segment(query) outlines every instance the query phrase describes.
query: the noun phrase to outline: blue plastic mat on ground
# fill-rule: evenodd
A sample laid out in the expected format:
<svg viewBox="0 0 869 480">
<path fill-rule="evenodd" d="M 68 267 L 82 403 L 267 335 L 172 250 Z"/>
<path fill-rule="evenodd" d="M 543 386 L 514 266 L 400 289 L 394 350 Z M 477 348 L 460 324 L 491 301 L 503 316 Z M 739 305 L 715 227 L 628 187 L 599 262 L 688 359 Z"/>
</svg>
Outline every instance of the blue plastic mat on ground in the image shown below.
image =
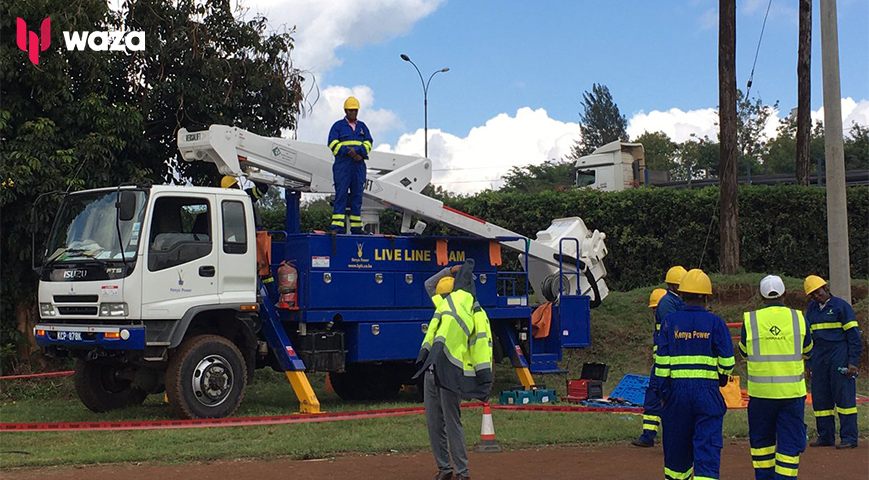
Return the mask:
<svg viewBox="0 0 869 480">
<path fill-rule="evenodd" d="M 642 406 L 644 402 L 645 392 L 649 384 L 649 376 L 626 374 L 621 380 L 618 385 L 609 396 L 611 398 L 621 398 L 635 405 Z"/>
</svg>

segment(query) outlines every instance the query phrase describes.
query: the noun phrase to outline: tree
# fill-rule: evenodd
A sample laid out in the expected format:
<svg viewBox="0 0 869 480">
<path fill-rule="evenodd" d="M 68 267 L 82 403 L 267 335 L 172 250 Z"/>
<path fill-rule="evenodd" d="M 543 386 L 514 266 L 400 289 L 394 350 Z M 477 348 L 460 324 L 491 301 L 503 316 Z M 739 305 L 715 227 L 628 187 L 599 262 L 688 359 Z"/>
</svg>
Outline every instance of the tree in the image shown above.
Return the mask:
<svg viewBox="0 0 869 480">
<path fill-rule="evenodd" d="M 737 96 L 735 66 L 736 22 L 736 7 L 735 0 L 719 0 L 719 69 L 720 173 L 720 267 L 724 274 L 735 274 L 739 265 L 738 210 L 737 181 L 738 173 L 737 166 L 738 153 L 737 134 L 738 125 L 737 112 Z"/>
<path fill-rule="evenodd" d="M 526 193 L 534 193 L 551 190 L 562 190 L 572 188 L 575 184 L 574 161 L 559 161 L 549 160 L 539 165 L 527 165 L 523 167 L 512 167 L 504 177 L 505 182 L 499 191 L 514 191 Z"/>
<path fill-rule="evenodd" d="M 869 169 L 869 127 L 853 123 L 849 133 L 849 136 L 845 138 L 844 146 L 845 170 L 853 170 L 860 169 L 864 170 Z M 821 152 L 823 152 L 823 143 L 821 143 Z"/>
<path fill-rule="evenodd" d="M 23 355 L 29 354 L 29 333 L 36 318 L 34 291 L 37 281 L 30 268 L 30 209 L 39 194 L 54 191 L 68 191 L 107 186 L 129 181 L 162 183 L 170 174 L 170 161 L 176 173 L 197 180 L 219 178 L 213 166 L 178 162 L 174 136 L 179 128 L 199 128 L 212 123 L 242 124 L 258 133 L 276 135 L 284 128 L 293 128 L 298 110 L 300 76 L 291 66 L 288 55 L 293 39 L 286 33 L 266 35 L 266 21 L 262 16 L 245 23 L 232 18 L 229 0 L 202 2 L 177 2 L 166 0 L 129 1 L 123 14 L 109 11 L 105 0 L 81 0 L 72 8 L 62 0 L 50 0 L 42 2 L 4 2 L 0 8 L 0 31 L 15 31 L 15 17 L 25 18 L 30 26 L 46 17 L 52 17 L 50 48 L 40 53 L 40 65 L 31 64 L 26 53 L 14 48 L 0 49 L 0 139 L 0 206 L 2 210 L 0 248 L 3 275 L 0 311 L 0 361 L 5 371 L 17 368 L 12 352 L 19 346 Z M 146 32 L 146 51 L 126 53 L 65 50 L 63 46 L 63 31 L 142 30 Z M 45 197 L 37 207 L 37 239 L 44 239 L 60 196 Z"/>
<path fill-rule="evenodd" d="M 764 105 L 760 97 L 753 99 L 747 98 L 741 90 L 736 89 L 737 107 L 737 125 L 738 164 L 737 173 L 757 172 L 760 164 L 760 159 L 764 154 L 767 141 L 764 136 L 764 130 L 770 118 L 778 107 L 779 103 L 777 100 L 774 105 Z"/>
<path fill-rule="evenodd" d="M 782 119 L 777 130 L 777 136 L 767 142 L 763 159 L 763 168 L 765 174 L 794 174 L 798 165 L 794 160 L 797 156 L 797 142 L 798 120 L 792 117 Z M 810 135 L 809 150 L 809 172 L 814 170 L 815 161 L 824 156 L 823 126 L 820 122 L 816 122 L 814 132 Z M 799 177 L 796 182 L 799 183 Z"/>
<path fill-rule="evenodd" d="M 644 148 L 645 162 L 645 168 L 651 170 L 656 170 L 672 172 L 678 166 L 677 159 L 678 145 L 670 139 L 668 135 L 661 131 L 656 132 L 645 132 L 633 141 L 642 144 Z"/>
<path fill-rule="evenodd" d="M 628 141 L 626 117 L 621 114 L 608 89 L 605 85 L 593 84 L 592 92 L 584 91 L 582 104 L 583 110 L 580 114 L 580 129 L 581 137 L 571 149 L 571 155 L 567 158 L 575 160 L 582 156 L 592 153 L 596 148 L 616 140 Z"/>
<path fill-rule="evenodd" d="M 670 174 L 674 180 L 683 180 L 703 178 L 713 178 L 719 176 L 720 161 L 719 157 L 720 153 L 720 147 L 718 143 L 711 140 L 705 136 L 701 138 L 692 135 L 692 138 L 678 145 L 677 154 L 679 161 L 677 165 Z"/>
<path fill-rule="evenodd" d="M 810 111 L 811 107 L 811 81 L 810 77 L 811 61 L 811 36 L 812 0 L 799 0 L 798 51 L 797 71 L 798 83 L 798 106 L 795 148 L 796 152 L 796 163 L 795 168 L 797 184 L 807 186 L 809 182 L 810 161 L 811 123 Z"/>
</svg>

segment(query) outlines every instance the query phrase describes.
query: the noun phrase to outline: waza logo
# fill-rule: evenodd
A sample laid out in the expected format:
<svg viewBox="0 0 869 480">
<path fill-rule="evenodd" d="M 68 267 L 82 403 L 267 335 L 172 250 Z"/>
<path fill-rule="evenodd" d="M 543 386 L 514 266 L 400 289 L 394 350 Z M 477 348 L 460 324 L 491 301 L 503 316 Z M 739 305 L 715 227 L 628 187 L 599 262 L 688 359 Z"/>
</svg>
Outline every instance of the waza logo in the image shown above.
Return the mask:
<svg viewBox="0 0 869 480">
<path fill-rule="evenodd" d="M 35 65 L 39 65 L 39 52 L 47 50 L 50 45 L 50 32 L 51 22 L 50 18 L 44 19 L 41 24 L 39 37 L 35 32 L 29 31 L 26 22 L 21 18 L 17 17 L 16 30 L 16 42 L 19 49 L 28 53 L 29 60 Z"/>
</svg>

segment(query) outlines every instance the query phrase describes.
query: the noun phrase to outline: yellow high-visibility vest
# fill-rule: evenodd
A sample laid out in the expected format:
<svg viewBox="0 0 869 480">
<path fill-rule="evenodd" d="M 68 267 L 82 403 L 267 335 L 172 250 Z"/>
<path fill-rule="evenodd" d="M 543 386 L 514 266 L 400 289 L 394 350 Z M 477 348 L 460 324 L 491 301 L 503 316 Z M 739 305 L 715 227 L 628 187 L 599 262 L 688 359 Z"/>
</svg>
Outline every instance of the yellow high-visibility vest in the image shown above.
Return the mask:
<svg viewBox="0 0 869 480">
<path fill-rule="evenodd" d="M 744 313 L 744 321 L 746 336 L 744 340 L 745 350 L 748 362 L 748 392 L 751 397 L 778 399 L 796 398 L 806 396 L 805 375 L 803 360 L 806 325 L 802 312 L 782 306 L 770 306 L 757 311 Z M 805 350 L 811 349 L 811 344 Z"/>
</svg>

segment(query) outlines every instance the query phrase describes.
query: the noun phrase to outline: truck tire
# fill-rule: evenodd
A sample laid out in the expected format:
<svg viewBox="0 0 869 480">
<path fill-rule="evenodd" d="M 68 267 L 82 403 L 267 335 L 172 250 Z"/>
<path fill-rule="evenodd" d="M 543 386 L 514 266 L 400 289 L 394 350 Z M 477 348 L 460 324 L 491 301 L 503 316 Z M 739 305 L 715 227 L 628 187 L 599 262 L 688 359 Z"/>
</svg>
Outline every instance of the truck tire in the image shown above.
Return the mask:
<svg viewBox="0 0 869 480">
<path fill-rule="evenodd" d="M 200 335 L 185 340 L 170 359 L 166 379 L 166 390 L 171 411 L 174 416 L 181 418 L 221 418 L 233 414 L 241 402 L 244 395 L 247 378 L 247 367 L 242 353 L 229 339 L 216 335 Z"/>
<path fill-rule="evenodd" d="M 94 361 L 78 360 L 75 367 L 74 380 L 75 391 L 84 405 L 90 410 L 97 413 L 102 413 L 132 405 L 139 405 L 144 401 L 148 394 L 143 390 L 133 387 L 130 379 L 122 378 L 118 375 L 126 366 L 122 362 L 106 358 L 101 358 Z"/>
</svg>

